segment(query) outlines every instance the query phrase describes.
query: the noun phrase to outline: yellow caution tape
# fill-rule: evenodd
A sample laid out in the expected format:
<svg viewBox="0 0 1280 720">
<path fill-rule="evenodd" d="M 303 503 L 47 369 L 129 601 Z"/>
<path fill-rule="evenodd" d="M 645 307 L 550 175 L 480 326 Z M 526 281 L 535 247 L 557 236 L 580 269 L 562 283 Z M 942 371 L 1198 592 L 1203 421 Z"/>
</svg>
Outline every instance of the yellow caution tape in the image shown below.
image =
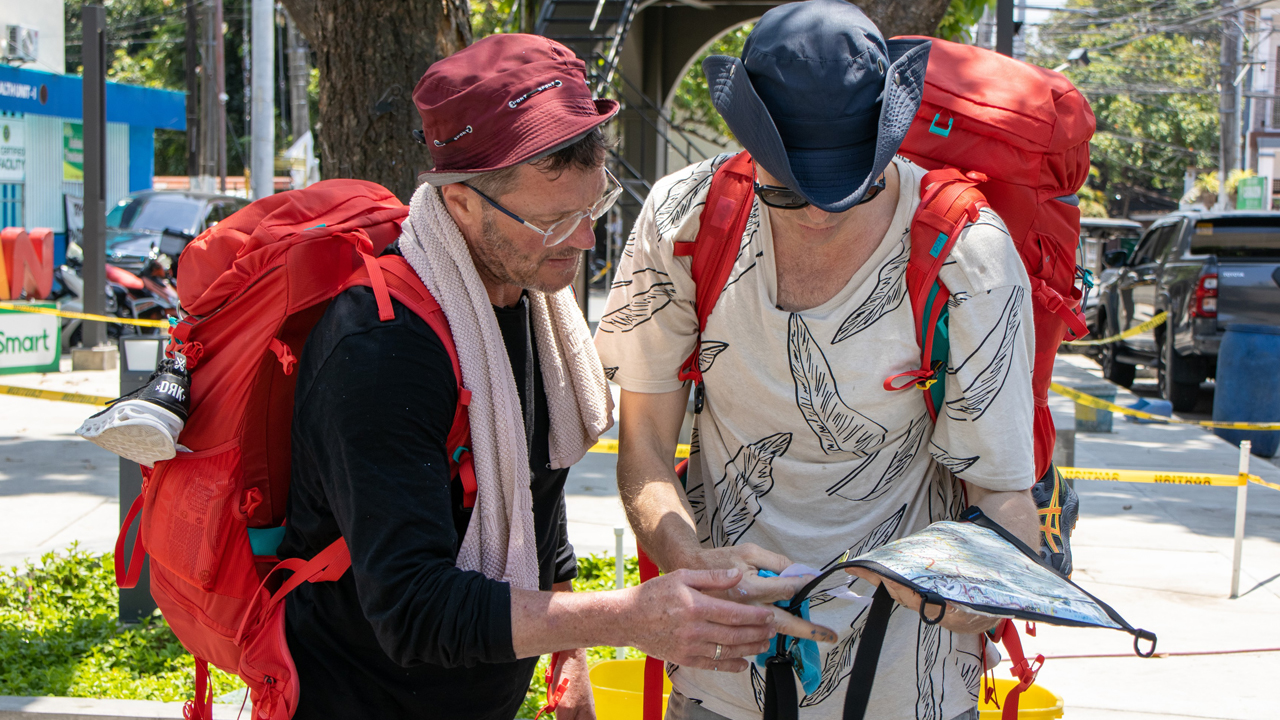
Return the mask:
<svg viewBox="0 0 1280 720">
<path fill-rule="evenodd" d="M 1246 483 L 1245 476 L 1199 473 L 1059 467 L 1059 471 L 1068 479 L 1092 480 L 1120 482 L 1238 487 Z M 114 398 L 12 386 L 0 385 L 0 394 L 4 394 L 37 399 L 103 406 L 108 405 Z M 589 450 L 596 453 L 617 454 L 619 445 L 616 439 L 601 439 Z M 1255 475 L 1247 475 L 1247 481 L 1280 491 L 1280 484 L 1270 483 Z M 675 457 L 684 458 L 689 457 L 690 445 L 678 444 Z"/>
<path fill-rule="evenodd" d="M 1167 318 L 1167 312 L 1162 311 L 1149 320 L 1116 335 L 1101 339 L 1068 341 L 1062 344 L 1074 346 L 1091 346 L 1107 344 L 1147 332 L 1164 323 Z"/>
<path fill-rule="evenodd" d="M 1275 490 L 1280 491 L 1280 484 L 1277 484 L 1266 481 L 1256 476 L 1249 476 L 1249 481 L 1262 486 Z"/>
<path fill-rule="evenodd" d="M 0 309 L 38 314 L 51 315 L 64 318 L 103 322 L 166 329 L 170 327 L 168 320 L 158 320 L 127 318 L 81 313 L 51 308 L 29 306 L 4 302 L 0 302 Z"/>
<path fill-rule="evenodd" d="M 1226 429 L 1280 431 L 1280 422 L 1260 423 L 1188 420 L 1158 415 L 1120 406 L 1052 382 L 1050 388 L 1053 392 L 1066 396 L 1080 404 L 1121 414 L 1164 423 Z"/>
<path fill-rule="evenodd" d="M 1256 476 L 1159 471 L 1060 467 L 1058 469 L 1064 477 L 1073 480 L 1093 480 L 1117 482 L 1236 487 L 1244 485 L 1247 480 L 1262 481 Z"/>
<path fill-rule="evenodd" d="M 0 385 L 0 394 L 4 394 L 44 400 L 68 402 L 104 406 L 110 403 L 114 398 L 44 390 L 12 386 Z"/>
<path fill-rule="evenodd" d="M 589 450 L 590 452 L 610 454 L 617 454 L 619 445 L 617 439 L 608 439 L 602 438 Z M 680 458 L 685 458 L 689 457 L 690 451 L 690 446 L 686 444 L 678 444 L 676 450 L 675 457 Z"/>
</svg>

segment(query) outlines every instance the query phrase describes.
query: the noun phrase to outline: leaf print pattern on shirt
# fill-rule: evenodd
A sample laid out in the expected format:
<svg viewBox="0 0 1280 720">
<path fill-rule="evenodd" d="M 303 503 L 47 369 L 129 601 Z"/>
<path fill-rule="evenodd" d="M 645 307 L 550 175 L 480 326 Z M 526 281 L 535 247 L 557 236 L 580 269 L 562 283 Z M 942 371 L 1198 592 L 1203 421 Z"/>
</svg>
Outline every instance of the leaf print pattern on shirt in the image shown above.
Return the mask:
<svg viewBox="0 0 1280 720">
<path fill-rule="evenodd" d="M 705 543 L 709 541 L 712 547 L 726 547 L 736 545 L 742 536 L 754 523 L 762 508 L 759 500 L 773 489 L 773 461 L 787 451 L 792 438 L 792 433 L 777 433 L 741 448 L 726 465 L 724 477 L 714 483 L 715 505 L 708 520 L 710 536 L 699 539 Z M 704 503 L 701 508 L 694 507 L 694 519 L 698 522 L 699 509 L 704 515 L 710 506 L 703 487 Z"/>
<path fill-rule="evenodd" d="M 608 380 L 614 380 L 614 379 L 619 368 L 618 366 L 611 366 L 609 367 L 604 367 L 603 370 L 605 375 Z"/>
<path fill-rule="evenodd" d="M 757 261 L 752 261 L 747 267 L 737 270 L 738 264 L 744 253 L 748 253 L 755 244 L 760 228 L 759 204 L 754 201 L 745 227 L 741 244 L 736 258 L 734 267 L 731 271 L 729 280 L 725 284 L 724 289 L 728 288 L 740 280 L 757 266 Z M 758 250 L 754 257 L 759 258 L 764 253 Z"/>
<path fill-rule="evenodd" d="M 900 307 L 906 295 L 905 273 L 910 256 L 905 234 L 895 255 L 885 262 L 879 269 L 876 283 L 871 293 L 843 322 L 833 337 L 831 344 L 837 344 L 868 328 L 885 315 Z"/>
<path fill-rule="evenodd" d="M 917 650 L 917 685 L 916 720 L 943 720 L 941 705 L 935 691 L 934 671 L 942 656 L 941 649 L 943 631 L 940 625 L 929 625 L 920 620 Z"/>
<path fill-rule="evenodd" d="M 951 455 L 944 449 L 939 446 L 934 442 L 930 441 L 931 450 L 930 451 L 932 457 L 941 465 L 954 474 L 960 474 L 969 468 L 980 459 L 980 456 L 957 458 Z"/>
<path fill-rule="evenodd" d="M 765 691 L 765 680 L 753 658 L 748 658 L 750 669 L 750 678 L 754 697 L 759 709 L 762 713 L 764 709 Z"/>
<path fill-rule="evenodd" d="M 1007 287 L 1008 297 L 999 319 L 975 350 L 955 368 L 947 371 L 949 376 L 955 376 L 962 372 L 975 372 L 971 382 L 963 388 L 961 397 L 946 402 L 949 418 L 958 421 L 975 421 L 983 415 L 1003 388 L 1013 362 L 1013 352 L 1021 327 L 1022 302 L 1026 291 L 1020 286 Z"/>
<path fill-rule="evenodd" d="M 732 156 L 726 154 L 717 157 L 708 165 L 692 165 L 688 175 L 674 182 L 655 211 L 655 225 L 660 236 L 666 236 L 679 227 L 692 211 L 704 206 L 706 193 L 715 171 Z"/>
<path fill-rule="evenodd" d="M 846 485 L 835 491 L 834 494 L 849 500 L 860 502 L 874 500 L 885 494 L 896 480 L 903 476 L 920 448 L 927 428 L 932 426 L 932 422 L 926 413 L 910 424 L 902 440 L 897 447 L 889 464 L 883 472 L 880 478 L 872 488 L 861 495 L 856 494 L 859 488 Z"/>
<path fill-rule="evenodd" d="M 820 442 L 824 452 L 828 454 L 843 452 L 862 458 L 885 441 L 886 430 L 883 426 L 849 407 L 841 398 L 828 361 L 799 314 L 790 315 L 788 343 L 790 367 L 794 380 L 797 406 Z"/>
<path fill-rule="evenodd" d="M 803 697 L 799 707 L 810 707 L 821 703 L 833 694 L 836 690 L 845 685 L 845 681 L 851 673 L 854 657 L 854 648 L 862 633 L 865 623 L 864 618 L 867 614 L 867 608 L 863 608 L 850 624 L 852 631 L 824 655 L 820 684 L 814 692 Z"/>
<path fill-rule="evenodd" d="M 854 543 L 844 552 L 834 558 L 821 569 L 825 571 L 840 563 L 875 549 L 895 539 L 904 518 L 907 507 L 905 502 L 897 511 L 862 538 Z M 810 598 L 810 609 L 835 599 L 826 591 L 842 585 L 850 588 L 861 579 L 850 575 L 848 578 L 837 578 L 837 582 L 827 585 Z"/>
<path fill-rule="evenodd" d="M 671 303 L 676 294 L 675 286 L 670 280 L 668 274 L 652 268 L 644 268 L 633 273 L 631 278 L 623 281 L 623 287 L 635 287 L 640 280 L 644 289 L 633 293 L 626 304 L 605 314 L 601 319 L 599 329 L 603 332 L 610 333 L 616 331 L 627 332 L 651 319 L 653 315 Z"/>
<path fill-rule="evenodd" d="M 700 372 L 705 374 L 709 371 L 716 358 L 730 346 L 725 342 L 702 340 L 700 346 L 698 364 Z"/>
</svg>

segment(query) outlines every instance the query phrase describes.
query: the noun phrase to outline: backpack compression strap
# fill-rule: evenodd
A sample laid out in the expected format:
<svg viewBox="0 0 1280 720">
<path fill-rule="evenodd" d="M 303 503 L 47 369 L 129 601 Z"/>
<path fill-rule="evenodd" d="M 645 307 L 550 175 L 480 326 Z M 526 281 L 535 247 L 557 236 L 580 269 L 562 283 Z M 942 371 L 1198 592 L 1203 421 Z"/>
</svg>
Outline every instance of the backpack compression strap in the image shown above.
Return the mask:
<svg viewBox="0 0 1280 720">
<path fill-rule="evenodd" d="M 930 416 L 935 420 L 945 395 L 944 380 L 949 347 L 946 331 L 947 310 L 950 292 L 938 278 L 940 270 L 963 229 L 978 218 L 979 211 L 989 205 L 976 185 L 988 179 L 978 172 L 963 173 L 954 167 L 927 172 L 921 182 L 922 199 L 910 227 L 911 245 L 906 277 L 907 290 L 916 324 L 922 360 L 920 369 L 893 375 L 884 381 L 884 390 L 895 391 L 914 386 L 924 392 Z"/>
<path fill-rule="evenodd" d="M 385 322 L 394 318 L 394 312 L 389 300 L 393 297 L 409 308 L 429 325 L 442 342 L 450 358 L 457 384 L 458 401 L 454 417 L 446 442 L 451 474 L 459 477 L 464 492 L 463 507 L 474 507 L 477 491 L 473 457 L 469 449 L 470 439 L 467 409 L 472 395 L 463 385 L 459 359 L 447 320 L 440 306 L 409 264 L 401 256 L 385 255 L 375 259 L 365 255 L 365 266 L 355 272 L 342 289 L 358 285 L 372 287 L 379 309 L 379 318 Z"/>
<path fill-rule="evenodd" d="M 692 256 L 691 274 L 696 288 L 695 305 L 698 321 L 698 339 L 692 352 L 681 366 L 678 376 L 681 381 L 692 380 L 695 385 L 695 412 L 701 412 L 704 396 L 700 366 L 701 340 L 709 316 L 713 310 L 732 270 L 751 211 L 755 171 L 750 155 L 742 151 L 724 163 L 714 173 L 700 218 L 700 227 L 693 242 L 674 242 L 674 256 Z"/>
</svg>

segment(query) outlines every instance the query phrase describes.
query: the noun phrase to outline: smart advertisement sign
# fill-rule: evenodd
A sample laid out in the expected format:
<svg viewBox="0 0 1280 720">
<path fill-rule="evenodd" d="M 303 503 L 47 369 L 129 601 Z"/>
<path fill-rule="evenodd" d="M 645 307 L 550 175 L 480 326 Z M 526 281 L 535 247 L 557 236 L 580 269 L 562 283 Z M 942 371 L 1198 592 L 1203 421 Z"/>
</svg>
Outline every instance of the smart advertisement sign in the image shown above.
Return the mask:
<svg viewBox="0 0 1280 720">
<path fill-rule="evenodd" d="M 55 372 L 59 371 L 60 349 L 60 320 L 56 316 L 5 310 L 0 310 L 0 374 L 8 374 L 34 372 Z M 38 307 L 56 308 L 55 303 L 30 303 Z"/>
</svg>

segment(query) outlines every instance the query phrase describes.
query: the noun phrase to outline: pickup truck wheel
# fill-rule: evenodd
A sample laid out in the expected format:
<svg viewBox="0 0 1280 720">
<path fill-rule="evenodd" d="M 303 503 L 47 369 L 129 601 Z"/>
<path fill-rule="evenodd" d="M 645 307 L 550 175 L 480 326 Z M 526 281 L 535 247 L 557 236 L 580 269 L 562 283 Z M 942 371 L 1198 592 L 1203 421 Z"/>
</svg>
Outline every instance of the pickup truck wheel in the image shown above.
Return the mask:
<svg viewBox="0 0 1280 720">
<path fill-rule="evenodd" d="M 1098 359 L 1104 378 L 1124 388 L 1131 388 L 1136 375 L 1136 369 L 1134 365 L 1121 362 L 1116 359 L 1117 351 L 1115 342 L 1102 346 Z"/>
<path fill-rule="evenodd" d="M 1172 343 L 1164 342 L 1161 347 L 1161 360 L 1158 376 L 1161 395 L 1171 403 L 1173 410 L 1180 412 L 1193 411 L 1197 404 L 1199 397 L 1199 382 L 1179 382 L 1175 378 L 1186 375 L 1188 362 L 1172 347 Z"/>
</svg>

